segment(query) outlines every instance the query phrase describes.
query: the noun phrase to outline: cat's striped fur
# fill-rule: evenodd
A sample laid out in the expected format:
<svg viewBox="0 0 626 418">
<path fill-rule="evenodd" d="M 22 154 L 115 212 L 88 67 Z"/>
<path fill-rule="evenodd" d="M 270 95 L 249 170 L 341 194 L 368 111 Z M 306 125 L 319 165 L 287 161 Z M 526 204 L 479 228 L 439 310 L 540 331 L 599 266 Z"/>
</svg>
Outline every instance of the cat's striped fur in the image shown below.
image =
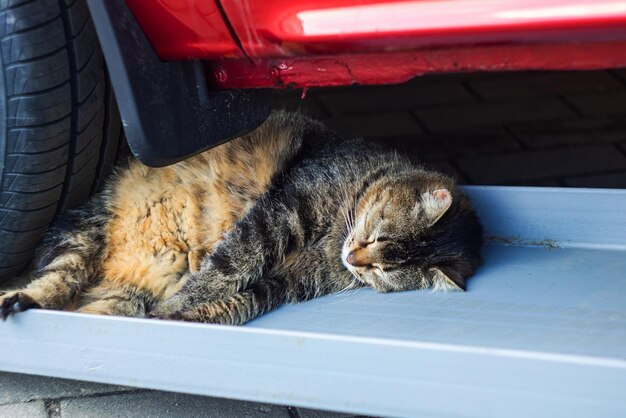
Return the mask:
<svg viewBox="0 0 626 418">
<path fill-rule="evenodd" d="M 414 165 L 402 156 L 356 139 L 344 139 L 303 116 L 276 111 L 259 129 L 188 160 L 165 168 L 147 168 L 136 162 L 117 172 L 101 193 L 82 208 L 66 213 L 49 233 L 42 246 L 35 280 L 26 288 L 4 294 L 0 299 L 3 318 L 29 308 L 74 309 L 80 312 L 144 317 L 149 316 L 239 325 L 284 303 L 303 301 L 318 296 L 366 285 L 385 291 L 433 287 L 443 289 L 460 288 L 480 263 L 481 227 L 465 196 L 457 190 L 452 180 Z"/>
</svg>

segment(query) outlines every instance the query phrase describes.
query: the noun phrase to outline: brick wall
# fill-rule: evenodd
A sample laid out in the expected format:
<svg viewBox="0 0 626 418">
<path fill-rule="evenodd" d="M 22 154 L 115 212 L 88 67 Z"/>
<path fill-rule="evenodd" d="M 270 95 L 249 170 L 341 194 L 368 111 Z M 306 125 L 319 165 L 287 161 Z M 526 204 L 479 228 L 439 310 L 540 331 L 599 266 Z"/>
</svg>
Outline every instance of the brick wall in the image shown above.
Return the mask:
<svg viewBox="0 0 626 418">
<path fill-rule="evenodd" d="M 464 184 L 487 184 L 626 188 L 626 71 L 482 73 L 429 76 L 420 77 L 401 85 L 310 89 L 302 100 L 300 91 L 276 91 L 274 107 L 301 110 L 322 120 L 339 131 L 356 135 L 404 149 L 429 166 L 454 175 Z"/>
</svg>

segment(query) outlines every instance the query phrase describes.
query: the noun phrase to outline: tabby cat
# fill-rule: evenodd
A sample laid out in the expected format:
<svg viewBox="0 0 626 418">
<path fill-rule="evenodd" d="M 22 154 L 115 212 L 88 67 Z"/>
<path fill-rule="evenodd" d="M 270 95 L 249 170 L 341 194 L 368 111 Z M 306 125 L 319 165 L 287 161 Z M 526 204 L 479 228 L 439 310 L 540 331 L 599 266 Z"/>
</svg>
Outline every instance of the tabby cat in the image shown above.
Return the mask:
<svg viewBox="0 0 626 418">
<path fill-rule="evenodd" d="M 26 288 L 5 293 L 0 298 L 2 318 L 32 308 L 75 310 L 84 313 L 164 318 L 225 324 L 242 324 L 285 303 L 293 303 L 366 285 L 382 292 L 432 288 L 439 290 L 464 289 L 465 281 L 479 265 L 483 231 L 469 201 L 450 178 L 414 165 L 406 157 L 357 139 L 342 138 L 320 124 L 298 114 L 276 112 L 255 131 L 182 162 L 163 168 L 149 168 L 135 162 L 118 171 L 103 190 L 83 207 L 64 214 L 46 236 L 39 254 L 35 279 Z"/>
</svg>

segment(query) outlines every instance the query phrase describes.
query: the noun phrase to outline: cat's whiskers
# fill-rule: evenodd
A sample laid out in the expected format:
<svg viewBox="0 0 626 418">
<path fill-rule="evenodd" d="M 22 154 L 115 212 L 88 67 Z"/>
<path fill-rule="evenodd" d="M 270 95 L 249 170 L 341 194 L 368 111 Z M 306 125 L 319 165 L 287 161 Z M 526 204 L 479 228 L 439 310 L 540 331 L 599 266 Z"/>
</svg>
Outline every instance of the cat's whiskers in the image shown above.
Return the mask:
<svg viewBox="0 0 626 418">
<path fill-rule="evenodd" d="M 342 191 L 343 204 L 342 205 L 342 214 L 344 218 L 345 227 L 346 227 L 344 239 L 345 240 L 352 235 L 355 227 L 355 216 L 356 196 L 353 194 L 348 195 L 348 193 L 344 188 Z"/>
<path fill-rule="evenodd" d="M 338 295 L 345 295 L 345 297 L 339 299 L 331 303 L 342 303 L 346 300 L 351 296 L 350 290 L 354 290 L 360 287 L 357 279 L 353 277 L 349 284 L 345 287 L 339 291 L 333 292 L 333 294 Z"/>
<path fill-rule="evenodd" d="M 348 211 L 346 210 L 342 210 L 342 214 L 344 218 L 344 224 L 345 228 L 346 236 L 351 232 L 350 222 L 348 216 Z"/>
<path fill-rule="evenodd" d="M 354 289 L 357 284 L 357 280 L 356 277 L 353 276 L 352 280 L 350 282 L 347 286 L 340 290 L 334 293 L 338 294 L 345 293 L 346 291 Z"/>
<path fill-rule="evenodd" d="M 345 234 L 343 238 L 345 240 L 351 235 L 354 229 L 354 223 L 353 208 L 352 210 L 353 205 L 350 204 L 349 198 L 344 191 L 344 196 L 343 198 L 344 202 L 341 210 L 344 220 L 345 231 L 344 232 Z"/>
</svg>

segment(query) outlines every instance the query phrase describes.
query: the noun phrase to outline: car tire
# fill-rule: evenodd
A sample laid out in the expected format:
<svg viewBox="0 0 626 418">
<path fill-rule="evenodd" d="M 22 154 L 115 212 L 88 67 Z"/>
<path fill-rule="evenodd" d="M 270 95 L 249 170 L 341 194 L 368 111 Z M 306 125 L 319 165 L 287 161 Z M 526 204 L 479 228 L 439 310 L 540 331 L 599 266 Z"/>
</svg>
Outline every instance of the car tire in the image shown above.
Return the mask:
<svg viewBox="0 0 626 418">
<path fill-rule="evenodd" d="M 123 137 L 119 115 L 94 27 L 85 0 L 0 0 L 0 280 L 6 281 L 20 273 L 29 262 L 43 234 L 57 214 L 83 203 L 105 178 L 116 158 Z"/>
</svg>

